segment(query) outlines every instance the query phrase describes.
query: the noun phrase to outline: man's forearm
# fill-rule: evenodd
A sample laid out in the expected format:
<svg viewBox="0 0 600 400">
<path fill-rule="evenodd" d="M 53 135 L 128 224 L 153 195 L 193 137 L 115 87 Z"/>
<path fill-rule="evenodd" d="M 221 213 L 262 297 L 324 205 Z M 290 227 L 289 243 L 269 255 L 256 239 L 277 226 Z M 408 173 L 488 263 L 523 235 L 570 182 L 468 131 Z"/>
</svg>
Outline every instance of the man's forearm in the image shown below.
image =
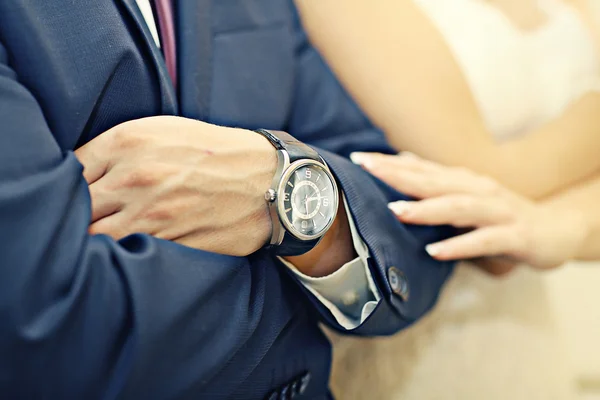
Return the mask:
<svg viewBox="0 0 600 400">
<path fill-rule="evenodd" d="M 321 277 L 329 275 L 337 270 L 343 265 L 357 257 L 353 244 L 351 232 L 344 204 L 340 195 L 339 207 L 336 219 L 330 229 L 316 247 L 307 253 L 300 256 L 286 257 L 299 271 L 306 275 L 316 277 Z"/>
<path fill-rule="evenodd" d="M 600 173 L 593 178 L 582 183 L 543 201 L 542 204 L 552 208 L 571 211 L 575 218 L 579 218 L 583 223 L 585 231 L 582 236 L 582 241 L 580 249 L 577 255 L 577 259 L 582 260 L 596 260 L 600 259 L 600 209 L 598 206 L 598 200 L 600 197 Z"/>
</svg>

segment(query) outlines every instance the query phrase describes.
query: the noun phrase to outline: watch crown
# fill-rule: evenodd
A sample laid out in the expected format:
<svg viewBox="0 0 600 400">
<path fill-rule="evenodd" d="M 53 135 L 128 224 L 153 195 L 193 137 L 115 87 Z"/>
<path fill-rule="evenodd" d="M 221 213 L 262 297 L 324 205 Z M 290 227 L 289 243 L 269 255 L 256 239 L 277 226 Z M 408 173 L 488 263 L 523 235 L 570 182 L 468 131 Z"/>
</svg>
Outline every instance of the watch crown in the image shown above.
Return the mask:
<svg viewBox="0 0 600 400">
<path fill-rule="evenodd" d="M 275 190 L 271 189 L 268 189 L 265 194 L 265 200 L 269 202 L 274 202 L 276 199 L 276 194 Z"/>
</svg>

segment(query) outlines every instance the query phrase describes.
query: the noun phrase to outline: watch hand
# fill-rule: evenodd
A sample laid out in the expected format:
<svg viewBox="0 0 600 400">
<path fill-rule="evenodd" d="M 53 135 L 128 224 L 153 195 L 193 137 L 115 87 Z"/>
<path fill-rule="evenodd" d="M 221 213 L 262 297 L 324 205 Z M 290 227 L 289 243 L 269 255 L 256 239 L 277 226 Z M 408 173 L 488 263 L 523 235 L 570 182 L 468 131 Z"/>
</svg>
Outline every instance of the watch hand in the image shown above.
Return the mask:
<svg viewBox="0 0 600 400">
<path fill-rule="evenodd" d="M 314 200 L 319 200 L 319 199 L 318 195 L 317 197 L 311 197 L 306 200 L 307 202 L 316 201 Z"/>
</svg>

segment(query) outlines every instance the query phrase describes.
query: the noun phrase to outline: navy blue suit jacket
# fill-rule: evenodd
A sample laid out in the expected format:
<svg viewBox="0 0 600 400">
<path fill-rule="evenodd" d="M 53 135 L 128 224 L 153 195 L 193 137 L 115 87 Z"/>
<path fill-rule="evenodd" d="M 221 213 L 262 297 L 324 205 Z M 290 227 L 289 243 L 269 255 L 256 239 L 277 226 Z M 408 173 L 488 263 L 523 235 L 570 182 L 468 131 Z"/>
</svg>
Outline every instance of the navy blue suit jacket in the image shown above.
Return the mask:
<svg viewBox="0 0 600 400">
<path fill-rule="evenodd" d="M 160 114 L 179 115 L 234 127 L 284 129 L 318 149 L 330 165 L 348 199 L 351 213 L 372 255 L 370 268 L 384 298 L 370 318 L 352 333 L 364 335 L 391 334 L 409 325 L 430 309 L 452 267 L 429 259 L 422 245 L 446 233 L 441 229 L 407 229 L 392 216 L 385 204 L 402 197 L 343 158 L 353 150 L 391 152 L 384 139 L 349 98 L 306 39 L 291 3 L 286 0 L 181 0 L 177 3 L 180 93 L 172 87 L 160 52 L 154 45 L 134 0 L 1 0 L 0 5 L 0 389 L 2 398 L 89 399 L 188 399 L 262 398 L 277 390 L 301 392 L 301 399 L 326 397 L 331 348 L 317 326 L 319 319 L 340 330 L 333 317 L 267 254 L 238 258 L 202 252 L 138 233 L 117 242 L 105 236 L 89 236 L 90 199 L 82 168 L 71 151 L 120 122 Z M 393 294 L 386 273 L 393 266 L 405 273 L 411 294 L 405 302 Z"/>
</svg>

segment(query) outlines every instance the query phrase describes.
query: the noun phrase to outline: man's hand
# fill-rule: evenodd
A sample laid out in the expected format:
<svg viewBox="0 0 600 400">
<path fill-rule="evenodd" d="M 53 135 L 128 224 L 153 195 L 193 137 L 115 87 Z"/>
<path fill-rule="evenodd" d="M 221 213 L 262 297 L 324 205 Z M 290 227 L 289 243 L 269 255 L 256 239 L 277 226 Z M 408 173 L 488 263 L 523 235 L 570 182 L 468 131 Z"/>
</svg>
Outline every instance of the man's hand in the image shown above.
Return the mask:
<svg viewBox="0 0 600 400">
<path fill-rule="evenodd" d="M 347 215 L 341 196 L 340 197 L 338 213 L 334 222 L 327 233 L 315 248 L 305 254 L 298 256 L 286 257 L 297 269 L 306 275 L 316 277 L 321 277 L 329 275 L 338 270 L 341 266 L 357 257 L 353 243 Z"/>
<path fill-rule="evenodd" d="M 116 239 L 135 233 L 145 233 L 201 250 L 236 256 L 246 256 L 263 247 L 270 239 L 272 224 L 264 194 L 270 185 L 276 169 L 276 153 L 274 148 L 263 136 L 251 131 L 217 126 L 189 119 L 167 116 L 146 118 L 124 123 L 106 132 L 75 152 L 84 167 L 84 176 L 89 185 L 92 201 L 92 219 L 89 233 L 109 235 Z M 344 208 L 341 204 L 338 216 L 327 234 L 315 249 L 305 255 L 289 258 L 302 273 L 314 276 L 328 275 L 356 257 Z"/>
<path fill-rule="evenodd" d="M 92 217 L 90 232 L 96 234 L 106 234 L 118 239 L 133 233 L 144 233 L 199 249 L 230 255 L 245 256 L 261 248 L 269 240 L 272 229 L 264 194 L 270 185 L 276 169 L 276 152 L 272 145 L 260 135 L 246 130 L 222 127 L 184 118 L 164 116 L 140 119 L 124 123 L 106 132 L 75 152 L 84 167 L 84 175 L 89 185 L 92 201 Z"/>
</svg>

